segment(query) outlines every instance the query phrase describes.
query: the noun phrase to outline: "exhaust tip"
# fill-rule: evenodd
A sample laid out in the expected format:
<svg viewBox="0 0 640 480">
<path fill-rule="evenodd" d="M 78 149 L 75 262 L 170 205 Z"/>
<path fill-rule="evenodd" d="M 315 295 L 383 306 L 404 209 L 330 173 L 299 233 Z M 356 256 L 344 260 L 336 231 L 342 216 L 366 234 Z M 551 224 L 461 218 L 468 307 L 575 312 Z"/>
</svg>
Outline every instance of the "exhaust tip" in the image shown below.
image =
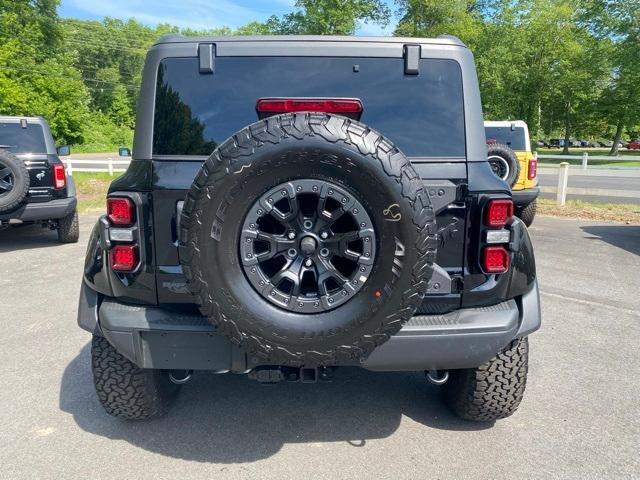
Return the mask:
<svg viewBox="0 0 640 480">
<path fill-rule="evenodd" d="M 168 375 L 171 382 L 177 385 L 185 384 L 191 379 L 193 374 L 193 370 L 171 370 Z"/>
<path fill-rule="evenodd" d="M 431 370 L 425 372 L 427 379 L 431 384 L 439 386 L 444 385 L 448 381 L 449 377 L 449 372 L 445 370 L 444 371 L 440 370 Z"/>
</svg>

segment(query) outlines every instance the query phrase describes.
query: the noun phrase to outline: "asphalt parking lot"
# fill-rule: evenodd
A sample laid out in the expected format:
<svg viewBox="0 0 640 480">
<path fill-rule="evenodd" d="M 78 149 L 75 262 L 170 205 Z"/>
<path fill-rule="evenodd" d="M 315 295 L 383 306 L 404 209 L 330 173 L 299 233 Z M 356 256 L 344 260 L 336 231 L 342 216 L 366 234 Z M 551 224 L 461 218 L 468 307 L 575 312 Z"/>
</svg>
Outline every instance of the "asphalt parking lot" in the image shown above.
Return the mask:
<svg viewBox="0 0 640 480">
<path fill-rule="evenodd" d="M 588 222 L 539 217 L 532 228 L 542 295 L 543 328 L 532 336 L 529 383 L 521 409 L 512 417 L 492 425 L 468 423 L 455 418 L 440 402 L 437 388 L 427 384 L 421 374 L 379 374 L 354 369 L 339 371 L 331 384 L 284 384 L 267 388 L 240 376 L 199 374 L 185 388 L 168 417 L 146 423 L 129 423 L 106 416 L 94 395 L 89 360 L 89 335 L 76 327 L 76 313 L 85 246 L 94 217 L 82 217 L 82 241 L 76 245 L 58 245 L 55 233 L 29 227 L 0 231 L 0 363 L 2 367 L 0 395 L 0 478 L 277 478 L 476 478 L 640 478 L 640 353 L 640 226 Z"/>
</svg>

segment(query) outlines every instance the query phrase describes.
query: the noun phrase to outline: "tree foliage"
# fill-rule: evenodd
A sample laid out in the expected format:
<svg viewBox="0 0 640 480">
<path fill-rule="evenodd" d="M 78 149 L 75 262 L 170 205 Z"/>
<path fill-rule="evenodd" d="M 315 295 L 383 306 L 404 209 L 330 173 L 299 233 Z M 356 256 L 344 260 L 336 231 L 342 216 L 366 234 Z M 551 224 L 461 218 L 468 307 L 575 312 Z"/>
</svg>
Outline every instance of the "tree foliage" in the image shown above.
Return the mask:
<svg viewBox="0 0 640 480">
<path fill-rule="evenodd" d="M 384 0 L 297 0 L 291 12 L 262 22 L 254 21 L 235 29 L 225 27 L 207 30 L 182 29 L 166 24 L 148 27 L 132 19 L 126 21 L 110 18 L 99 21 L 60 19 L 57 15 L 59 0 L 0 0 L 0 112 L 4 114 L 46 116 L 58 141 L 103 147 L 130 143 L 137 98 L 146 51 L 163 34 L 178 32 L 188 35 L 256 35 L 283 34 L 352 35 L 365 24 L 387 25 L 393 16 L 397 21 L 394 35 L 413 37 L 431 37 L 450 33 L 461 38 L 474 52 L 481 88 L 485 117 L 492 119 L 524 119 L 535 136 L 587 137 L 591 138 L 639 136 L 640 115 L 640 0 L 395 0 L 393 13 Z"/>
</svg>

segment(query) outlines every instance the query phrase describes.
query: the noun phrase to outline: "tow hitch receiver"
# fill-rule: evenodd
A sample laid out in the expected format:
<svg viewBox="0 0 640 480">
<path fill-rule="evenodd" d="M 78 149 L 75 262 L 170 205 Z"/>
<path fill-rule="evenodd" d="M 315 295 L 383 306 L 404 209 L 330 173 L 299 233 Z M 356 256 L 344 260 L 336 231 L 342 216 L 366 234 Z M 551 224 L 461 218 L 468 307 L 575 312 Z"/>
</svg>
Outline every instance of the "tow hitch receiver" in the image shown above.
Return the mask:
<svg viewBox="0 0 640 480">
<path fill-rule="evenodd" d="M 333 378 L 333 369 L 325 367 L 302 367 L 298 368 L 285 366 L 279 367 L 265 366 L 256 368 L 249 373 L 248 377 L 263 384 L 274 384 L 284 380 L 291 382 L 311 383 L 322 382 L 330 382 Z"/>
</svg>

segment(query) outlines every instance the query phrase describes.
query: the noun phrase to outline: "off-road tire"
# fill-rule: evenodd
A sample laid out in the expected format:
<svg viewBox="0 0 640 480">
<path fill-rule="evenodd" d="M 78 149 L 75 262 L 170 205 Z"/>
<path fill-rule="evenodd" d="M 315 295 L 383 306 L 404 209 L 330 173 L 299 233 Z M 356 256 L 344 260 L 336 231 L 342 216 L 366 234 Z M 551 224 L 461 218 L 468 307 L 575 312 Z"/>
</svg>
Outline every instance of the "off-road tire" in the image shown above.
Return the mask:
<svg viewBox="0 0 640 480">
<path fill-rule="evenodd" d="M 76 243 L 79 239 L 79 223 L 78 214 L 75 209 L 73 212 L 62 218 L 57 221 L 57 228 L 58 238 L 61 243 Z"/>
<path fill-rule="evenodd" d="M 307 365 L 356 364 L 396 333 L 422 303 L 433 268 L 437 244 L 437 231 L 434 211 L 423 183 L 405 156 L 385 137 L 358 122 L 337 116 L 320 113 L 298 113 L 273 116 L 248 126 L 220 145 L 206 161 L 194 181 L 184 203 L 180 225 L 180 259 L 190 290 L 194 295 L 202 313 L 234 344 L 248 352 L 252 364 Z M 239 205 L 259 196 L 257 181 L 266 183 L 280 172 L 287 179 L 274 181 L 265 191 L 281 182 L 305 175 L 312 169 L 318 177 L 333 175 L 335 181 L 348 178 L 369 185 L 368 190 L 358 192 L 376 198 L 370 202 L 394 196 L 402 209 L 402 223 L 390 218 L 374 218 L 385 229 L 398 228 L 409 242 L 403 249 L 406 254 L 397 265 L 397 277 L 393 273 L 393 235 L 385 234 L 383 251 L 388 255 L 377 258 L 387 266 L 371 273 L 366 285 L 345 304 L 331 311 L 297 316 L 269 304 L 256 293 L 238 266 L 238 247 L 230 242 L 235 228 L 239 230 Z M 333 149 L 337 154 L 324 154 L 322 148 Z M 388 277 L 374 285 L 372 278 Z M 344 184 L 346 190 L 357 186 Z"/>
<path fill-rule="evenodd" d="M 7 212 L 17 207 L 24 199 L 28 192 L 30 184 L 30 178 L 25 163 L 7 150 L 0 150 L 0 162 L 10 169 L 13 177 L 13 187 L 7 194 L 0 198 L 0 213 Z"/>
<path fill-rule="evenodd" d="M 122 355 L 102 336 L 93 335 L 91 350 L 93 379 L 98 398 L 100 402 L 108 414 L 119 418 L 131 420 L 142 420 L 157 417 L 165 414 L 179 391 L 179 385 L 175 385 L 170 381 L 167 373 L 160 370 L 149 370 L 141 369 Z"/>
<path fill-rule="evenodd" d="M 488 146 L 488 158 L 492 156 L 500 157 L 508 166 L 509 170 L 504 180 L 510 187 L 514 186 L 518 180 L 521 168 L 520 163 L 514 151 L 506 145 L 500 144 L 493 144 Z"/>
<path fill-rule="evenodd" d="M 528 340 L 526 337 L 514 340 L 494 358 L 474 369 L 451 370 L 449 381 L 444 385 L 443 392 L 449 407 L 460 417 L 467 420 L 487 422 L 508 417 L 516 411 L 522 399 L 525 390 L 528 368 Z"/>
<path fill-rule="evenodd" d="M 517 216 L 524 222 L 527 227 L 531 226 L 534 220 L 537 210 L 537 199 L 535 199 L 525 207 L 517 210 Z"/>
</svg>

